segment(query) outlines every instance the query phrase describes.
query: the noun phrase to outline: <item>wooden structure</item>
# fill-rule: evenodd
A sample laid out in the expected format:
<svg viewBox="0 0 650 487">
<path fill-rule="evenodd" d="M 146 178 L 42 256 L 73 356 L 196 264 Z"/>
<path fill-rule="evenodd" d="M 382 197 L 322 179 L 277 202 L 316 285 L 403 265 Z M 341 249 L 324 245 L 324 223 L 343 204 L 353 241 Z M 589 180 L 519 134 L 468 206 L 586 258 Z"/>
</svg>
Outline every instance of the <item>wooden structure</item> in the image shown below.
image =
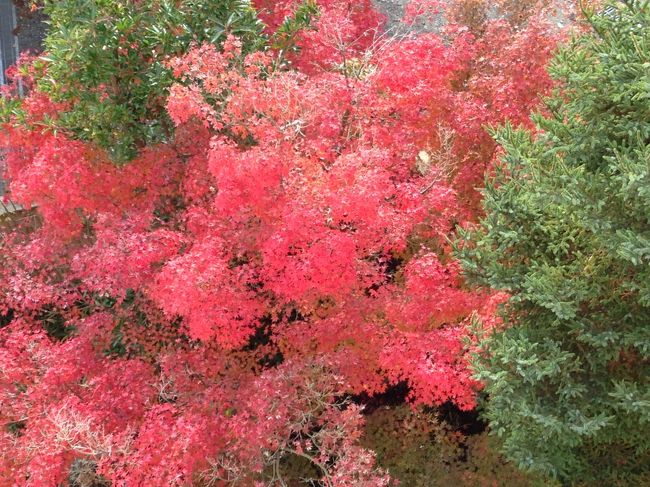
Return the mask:
<svg viewBox="0 0 650 487">
<path fill-rule="evenodd" d="M 0 0 L 0 84 L 6 83 L 5 74 L 5 70 L 17 60 L 19 50 L 18 47 L 18 38 L 14 33 L 17 23 L 16 12 L 12 0 Z"/>
<path fill-rule="evenodd" d="M 16 27 L 16 13 L 14 5 L 11 0 L 0 0 L 0 84 L 6 84 L 5 72 L 7 68 L 16 62 L 19 53 L 18 44 L 18 38 L 13 34 Z M 7 213 L 12 213 L 22 208 L 4 198 L 5 186 L 4 182 L 0 179 L 0 216 Z M 2 155 L 0 152 L 0 167 Z"/>
</svg>

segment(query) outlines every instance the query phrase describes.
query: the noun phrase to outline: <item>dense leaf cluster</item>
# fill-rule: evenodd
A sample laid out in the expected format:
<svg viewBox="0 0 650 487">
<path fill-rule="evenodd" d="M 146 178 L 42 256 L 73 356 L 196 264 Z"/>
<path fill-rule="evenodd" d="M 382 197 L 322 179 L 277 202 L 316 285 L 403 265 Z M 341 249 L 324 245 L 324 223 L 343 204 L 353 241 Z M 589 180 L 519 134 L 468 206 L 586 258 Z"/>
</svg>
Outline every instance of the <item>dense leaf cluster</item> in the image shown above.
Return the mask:
<svg viewBox="0 0 650 487">
<path fill-rule="evenodd" d="M 71 131 L 75 137 L 92 142 L 109 151 L 114 160 L 123 161 L 133 158 L 144 145 L 169 139 L 171 126 L 164 110 L 164 103 L 173 79 L 170 70 L 165 64 L 170 57 L 185 52 L 192 43 L 222 43 L 227 34 L 238 35 L 251 50 L 262 42 L 261 33 L 262 25 L 249 1 L 244 0 L 208 1 L 184 0 L 180 2 L 169 0 L 117 1 L 58 0 L 44 2 L 44 12 L 49 16 L 50 30 L 45 42 L 47 67 L 47 74 L 39 80 L 39 88 L 56 100 L 68 102 L 56 125 Z"/>
<path fill-rule="evenodd" d="M 468 325 L 480 319 L 487 333 L 504 327 L 496 308 L 512 294 L 511 309 L 523 311 L 522 326 L 494 336 L 494 353 L 485 359 L 500 361 L 499 337 L 528 330 L 526 319 L 540 316 L 539 334 L 568 327 L 562 342 L 526 343 L 506 366 L 523 371 L 526 379 L 502 383 L 483 375 L 509 424 L 495 416 L 494 429 L 510 428 L 524 399 L 497 394 L 493 384 L 519 391 L 536 376 L 565 378 L 569 401 L 592 383 L 585 364 L 609 368 L 621 389 L 611 408 L 643 408 L 629 387 L 631 374 L 646 364 L 640 342 L 625 329 L 611 339 L 628 347 L 619 351 L 597 343 L 610 337 L 587 328 L 608 313 L 632 329 L 638 318 L 613 305 L 625 299 L 646 310 L 641 207 L 623 213 L 638 222 L 631 240 L 614 212 L 594 198 L 615 179 L 621 188 L 608 194 L 610 205 L 644 205 L 644 179 L 620 168 L 613 179 L 587 165 L 589 150 L 603 152 L 602 160 L 635 162 L 632 141 L 645 137 L 637 93 L 616 92 L 600 79 L 637 76 L 626 85 L 643 86 L 643 54 L 628 56 L 625 70 L 612 60 L 582 59 L 578 47 L 561 54 L 578 56 L 562 103 L 551 101 L 539 123 L 539 139 L 506 129 L 501 140 L 509 148 L 523 141 L 516 160 L 544 160 L 558 166 L 555 194 L 542 183 L 551 165 L 497 164 L 497 181 L 487 184 L 487 203 L 506 210 L 489 214 L 505 243 L 497 245 L 488 231 L 466 252 L 480 261 L 467 268 L 500 292 L 467 288 L 449 242 L 458 224 L 469 226 L 481 214 L 478 187 L 500 151 L 484 127 L 509 122 L 533 129 L 528 114 L 554 86 L 545 68 L 561 35 L 546 11 L 524 6 L 525 14 L 489 20 L 486 1 L 459 0 L 441 32 L 391 36 L 369 0 L 269 1 L 64 0 L 44 3 L 52 19 L 47 54 L 19 69 L 27 97 L 3 90 L 1 145 L 11 198 L 31 210 L 4 227 L 0 242 L 0 442 L 0 483 L 28 486 L 90 485 L 284 485 L 301 476 L 316 486 L 389 486 L 396 475 L 409 480 L 408 464 L 386 458 L 385 438 L 363 444 L 363 405 L 398 385 L 413 409 L 453 404 L 459 410 L 472 410 L 481 387 L 468 364 L 476 344 Z M 608 125 L 621 150 L 589 135 L 594 126 L 571 91 L 582 89 L 587 68 L 593 70 L 594 103 L 610 100 Z M 572 408 L 571 426 L 592 433 L 596 419 L 617 440 L 608 418 Z M 413 23 L 439 14 L 443 1 L 414 1 L 404 15 Z M 477 463 L 467 481 L 497 481 Z M 448 450 L 481 449 L 483 443 L 455 439 Z M 404 452 L 422 437 L 406 426 Z M 609 359 L 579 354 L 590 347 L 608 351 Z M 553 429 L 545 422 L 539 436 L 551 446 Z M 587 282 L 568 285 L 567 277 L 597 275 Z M 629 27 L 642 50 L 643 31 Z M 398 424 L 417 416 L 398 410 Z M 642 196 L 618 202 L 631 188 Z M 598 191 L 584 183 L 586 175 L 599 182 Z M 536 442 L 538 430 L 527 433 L 517 437 Z M 520 236 L 521 227 L 530 231 L 534 243 Z M 572 135 L 561 121 L 572 115 Z M 622 244 L 599 247 L 618 235 Z M 525 361 L 544 346 L 543 357 Z M 507 205 L 493 196 L 507 193 Z M 640 133 L 624 136 L 629 125 Z M 631 426 L 632 412 L 620 423 Z"/>
<path fill-rule="evenodd" d="M 480 227 L 464 234 L 472 242 L 460 251 L 466 274 L 473 282 L 512 294 L 505 310 L 507 328 L 484 339 L 484 353 L 477 358 L 476 369 L 490 397 L 487 414 L 493 429 L 504 439 L 504 450 L 522 466 L 568 479 L 607 485 L 641 485 L 648 481 L 650 456 L 650 345 L 650 91 L 650 8 L 647 2 L 618 2 L 590 20 L 593 30 L 561 50 L 549 70 L 561 83 L 562 89 L 546 102 L 547 114 L 537 116 L 535 133 L 506 127 L 495 132 L 505 152 L 485 190 L 485 216 Z"/>
</svg>

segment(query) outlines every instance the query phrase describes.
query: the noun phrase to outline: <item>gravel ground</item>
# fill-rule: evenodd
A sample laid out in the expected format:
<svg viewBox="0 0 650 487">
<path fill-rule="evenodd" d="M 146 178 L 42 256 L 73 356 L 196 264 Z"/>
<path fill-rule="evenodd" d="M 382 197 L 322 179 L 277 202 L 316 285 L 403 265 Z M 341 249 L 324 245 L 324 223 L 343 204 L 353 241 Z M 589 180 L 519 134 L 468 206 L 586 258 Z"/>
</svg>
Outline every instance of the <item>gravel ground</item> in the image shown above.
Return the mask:
<svg viewBox="0 0 650 487">
<path fill-rule="evenodd" d="M 434 32 L 439 30 L 445 21 L 440 17 L 429 22 L 418 22 L 413 25 L 406 25 L 401 23 L 406 5 L 412 0 L 373 0 L 376 9 L 386 15 L 388 20 L 387 25 L 387 29 L 398 34 L 412 32 Z"/>
<path fill-rule="evenodd" d="M 409 0 L 374 0 L 373 3 L 377 9 L 383 13 L 388 17 L 390 26 L 395 26 L 393 25 L 398 24 L 403 15 L 405 7 Z"/>
</svg>

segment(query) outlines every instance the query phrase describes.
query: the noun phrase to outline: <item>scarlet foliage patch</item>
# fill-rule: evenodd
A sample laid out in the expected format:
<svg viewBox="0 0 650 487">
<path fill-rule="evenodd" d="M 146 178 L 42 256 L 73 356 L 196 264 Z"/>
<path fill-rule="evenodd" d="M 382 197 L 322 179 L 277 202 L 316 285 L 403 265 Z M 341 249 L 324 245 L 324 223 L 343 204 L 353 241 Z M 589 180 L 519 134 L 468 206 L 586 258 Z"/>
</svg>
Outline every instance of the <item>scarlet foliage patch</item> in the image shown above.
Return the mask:
<svg viewBox="0 0 650 487">
<path fill-rule="evenodd" d="M 531 20 L 525 30 L 495 21 L 481 38 L 452 25 L 442 36 L 428 33 L 394 40 L 380 35 L 381 18 L 367 2 L 323 1 L 313 26 L 301 33 L 289 69 L 272 49 L 243 56 L 237 39 L 230 37 L 223 49 L 204 44 L 169 62 L 177 82 L 171 89 L 166 108 L 177 129 L 171 143 L 146 148 L 129 164 L 116 167 L 102 150 L 45 127 L 62 109 L 35 90 L 23 102 L 28 118 L 2 128 L 11 198 L 38 213 L 40 223 L 24 222 L 3 235 L 0 311 L 14 318 L 0 330 L 0 420 L 8 426 L 0 434 L 0 484 L 58 486 L 82 460 L 90 460 L 96 473 L 118 485 L 175 485 L 280 482 L 282 460 L 294 455 L 307 460 L 325 485 L 389 485 L 386 473 L 375 467 L 373 454 L 355 444 L 363 422 L 359 407 L 345 398 L 352 394 L 376 394 L 399 382 L 408 382 L 412 404 L 456 403 L 462 410 L 474 408 L 477 385 L 467 367 L 466 326 L 473 314 L 490 315 L 495 297 L 465 290 L 447 240 L 457 224 L 474 219 L 480 183 L 496 149 L 483 127 L 505 121 L 528 124 L 528 113 L 551 86 L 543 68 L 558 37 L 540 20 Z M 297 2 L 255 2 L 271 33 L 295 7 Z"/>
</svg>

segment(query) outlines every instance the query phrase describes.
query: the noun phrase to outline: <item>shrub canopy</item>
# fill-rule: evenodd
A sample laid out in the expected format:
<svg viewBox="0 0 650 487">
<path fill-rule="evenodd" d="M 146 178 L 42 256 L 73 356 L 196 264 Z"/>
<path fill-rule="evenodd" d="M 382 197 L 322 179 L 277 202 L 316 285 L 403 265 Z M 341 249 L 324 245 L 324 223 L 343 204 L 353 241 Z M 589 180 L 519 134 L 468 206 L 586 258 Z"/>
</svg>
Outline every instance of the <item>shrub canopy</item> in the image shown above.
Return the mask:
<svg viewBox="0 0 650 487">
<path fill-rule="evenodd" d="M 509 293 L 511 297 L 504 309 L 505 328 L 484 340 L 484 350 L 475 361 L 477 377 L 487 383 L 487 415 L 495 432 L 503 438 L 506 453 L 524 467 L 571 479 L 615 485 L 618 481 L 648 479 L 650 436 L 650 136 L 650 9 L 647 2 L 618 2 L 590 19 L 593 30 L 561 50 L 549 70 L 563 87 L 548 100 L 546 114 L 535 116 L 535 130 L 515 130 L 507 125 L 494 133 L 505 152 L 493 176 L 487 181 L 484 203 L 485 215 L 479 228 L 463 232 L 465 243 L 459 251 L 467 277 L 476 284 Z"/>
</svg>

